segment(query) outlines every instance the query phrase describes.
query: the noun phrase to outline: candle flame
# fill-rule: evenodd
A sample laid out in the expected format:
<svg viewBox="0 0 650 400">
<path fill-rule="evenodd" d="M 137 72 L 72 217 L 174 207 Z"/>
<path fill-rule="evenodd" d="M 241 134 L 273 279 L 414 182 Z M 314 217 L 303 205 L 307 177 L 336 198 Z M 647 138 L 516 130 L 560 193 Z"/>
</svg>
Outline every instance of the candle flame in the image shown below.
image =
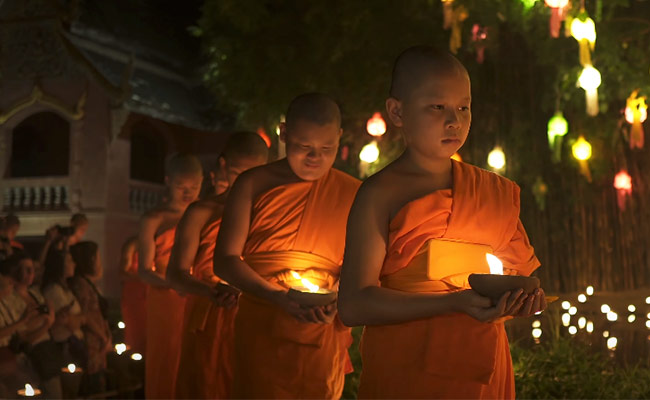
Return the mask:
<svg viewBox="0 0 650 400">
<path fill-rule="evenodd" d="M 302 285 L 310 291 L 308 292 L 317 292 L 320 288 L 319 286 L 314 284 L 306 278 L 302 278 L 296 271 L 291 271 L 291 275 L 296 279 L 301 281 Z"/>
<path fill-rule="evenodd" d="M 73 363 L 69 364 L 68 364 L 67 368 L 70 373 L 74 373 L 76 369 L 76 368 L 75 364 L 71 364 Z"/>
<path fill-rule="evenodd" d="M 138 361 L 142 360 L 143 357 L 142 356 L 140 353 L 135 353 L 133 354 L 132 354 L 131 358 L 136 361 Z"/>
<path fill-rule="evenodd" d="M 28 383 L 26 384 L 25 385 L 25 396 L 30 396 L 30 397 L 35 395 L 35 392 L 32 386 Z"/>
<path fill-rule="evenodd" d="M 488 263 L 491 275 L 492 274 L 503 275 L 503 265 L 501 261 L 495 256 L 489 253 L 486 253 L 486 259 Z"/>
<path fill-rule="evenodd" d="M 115 345 L 115 349 L 118 355 L 120 355 L 126 351 L 127 350 L 126 345 L 127 344 L 121 343 Z"/>
</svg>

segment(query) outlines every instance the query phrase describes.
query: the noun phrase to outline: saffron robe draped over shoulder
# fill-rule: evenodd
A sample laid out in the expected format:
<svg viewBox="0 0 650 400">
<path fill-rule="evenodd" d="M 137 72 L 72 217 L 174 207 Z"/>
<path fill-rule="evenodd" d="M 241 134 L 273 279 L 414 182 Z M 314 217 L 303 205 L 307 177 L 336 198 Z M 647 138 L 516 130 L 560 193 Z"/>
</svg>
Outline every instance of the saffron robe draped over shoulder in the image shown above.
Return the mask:
<svg viewBox="0 0 650 400">
<path fill-rule="evenodd" d="M 453 161 L 453 188 L 434 192 L 406 204 L 390 222 L 387 252 L 380 276 L 382 286 L 402 291 L 446 293 L 470 288 L 466 278 L 473 272 L 489 272 L 463 262 L 463 254 L 450 254 L 456 261 L 444 271 L 436 271 L 436 265 L 425 265 L 428 258 L 420 256 L 431 240 L 450 240 L 491 247 L 493 254 L 503 262 L 505 274 L 529 275 L 540 265 L 519 218 L 519 189 L 516 184 L 500 176 L 467 164 Z M 358 398 L 514 398 L 514 378 L 508 342 L 503 322 L 481 323 L 465 314 L 456 313 L 391 325 L 369 326 L 365 328 L 361 346 L 363 367 Z M 431 272 L 441 278 L 431 281 Z"/>
<path fill-rule="evenodd" d="M 147 295 L 147 357 L 145 361 L 145 397 L 149 399 L 168 399 L 175 397 L 175 387 L 180 355 L 183 317 L 185 305 L 185 299 L 172 289 L 150 286 Z M 176 228 L 174 227 L 159 234 L 155 240 L 156 247 L 154 261 L 155 269 L 158 274 L 165 276 L 174 240 Z"/>
<path fill-rule="evenodd" d="M 143 282 L 137 279 L 125 279 L 122 283 L 121 308 L 123 323 L 125 323 L 124 334 L 124 341 L 131 349 L 131 351 L 146 355 L 146 307 L 146 295 L 149 287 Z M 138 267 L 138 252 L 134 251 L 127 273 L 137 275 Z"/>
<path fill-rule="evenodd" d="M 322 287 L 336 289 L 344 250 L 346 223 L 349 211 L 360 182 L 333 168 L 320 180 L 282 185 L 269 190 L 254 200 L 251 223 L 243 254 L 244 260 L 265 279 L 291 287 L 297 283 L 290 273 L 294 271 Z M 349 329 L 343 326 L 337 318 L 332 324 L 312 324 L 300 322 L 276 306 L 243 293 L 240 299 L 235 325 L 235 378 L 233 398 L 339 398 L 342 392 L 345 373 L 352 370 L 347 350 L 352 341 Z"/>
<path fill-rule="evenodd" d="M 183 327 L 182 347 L 176 391 L 177 398 L 230 399 L 233 371 L 234 321 L 236 309 L 228 309 L 216 306 L 211 299 L 203 296 L 189 295 L 186 303 Z M 217 237 L 221 222 L 221 214 L 207 223 L 201 230 L 199 246 L 192 271 L 193 277 L 215 286 L 219 279 L 213 274 L 213 256 Z"/>
</svg>

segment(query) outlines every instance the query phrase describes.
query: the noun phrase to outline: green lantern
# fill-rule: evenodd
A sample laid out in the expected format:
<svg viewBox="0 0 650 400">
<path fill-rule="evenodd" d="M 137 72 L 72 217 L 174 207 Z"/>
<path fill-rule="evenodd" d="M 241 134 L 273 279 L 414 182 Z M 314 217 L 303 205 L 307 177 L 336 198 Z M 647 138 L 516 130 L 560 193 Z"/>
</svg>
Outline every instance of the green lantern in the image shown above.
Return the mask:
<svg viewBox="0 0 650 400">
<path fill-rule="evenodd" d="M 559 162 L 561 159 L 562 139 L 568 132 L 568 123 L 561 112 L 557 111 L 552 118 L 548 121 L 547 130 L 549 144 L 552 154 L 553 162 Z"/>
</svg>

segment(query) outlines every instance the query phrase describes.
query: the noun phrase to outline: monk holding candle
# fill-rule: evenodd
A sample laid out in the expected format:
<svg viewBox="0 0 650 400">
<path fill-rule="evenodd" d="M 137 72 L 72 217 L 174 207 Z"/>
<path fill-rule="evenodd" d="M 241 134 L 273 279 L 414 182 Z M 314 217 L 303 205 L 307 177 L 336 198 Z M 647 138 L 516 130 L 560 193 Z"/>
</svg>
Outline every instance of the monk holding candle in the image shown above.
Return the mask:
<svg viewBox="0 0 650 400">
<path fill-rule="evenodd" d="M 219 278 L 214 275 L 212 267 L 214 248 L 221 221 L 227 190 L 241 172 L 266 163 L 268 158 L 268 149 L 262 138 L 255 133 L 243 132 L 233 134 L 228 140 L 218 162 L 217 168 L 210 173 L 215 191 L 213 195 L 198 201 L 189 206 L 179 223 L 167 271 L 167 278 L 175 289 L 188 294 L 183 325 L 182 347 L 176 389 L 176 398 L 229 399 L 232 382 L 234 330 L 237 296 L 230 292 L 219 291 L 217 285 Z"/>
<path fill-rule="evenodd" d="M 449 158 L 465 143 L 471 122 L 471 95 L 469 74 L 453 55 L 424 46 L 409 48 L 399 56 L 394 66 L 390 95 L 385 104 L 391 122 L 402 131 L 407 147 L 400 157 L 364 182 L 357 195 L 349 217 L 346 250 L 342 272 L 339 308 L 343 322 L 349 326 L 366 325 L 362 342 L 363 369 L 358 398 L 514 398 L 514 376 L 503 319 L 513 316 L 528 316 L 546 307 L 544 292 L 539 288 L 528 296 L 519 289 L 504 293 L 496 303 L 470 289 L 467 277 L 472 273 L 489 273 L 485 254 L 492 254 L 502 261 L 505 274 L 529 275 L 540 265 L 519 219 L 519 187 L 501 176 Z"/>
<path fill-rule="evenodd" d="M 289 299 L 288 288 L 302 286 L 302 279 L 321 288 L 336 291 L 344 247 L 345 221 L 360 181 L 332 168 L 335 159 L 342 130 L 340 112 L 335 102 L 321 94 L 304 94 L 293 100 L 286 114 L 286 123 L 280 126 L 280 137 L 286 144 L 286 158 L 243 173 L 236 181 L 229 195 L 215 251 L 214 270 L 216 275 L 242 290 L 235 325 L 235 366 L 233 398 L 339 398 L 343 389 L 345 369 L 349 364 L 347 350 L 352 341 L 349 330 L 340 324 L 334 302 L 323 306 L 304 306 Z"/>
<path fill-rule="evenodd" d="M 180 356 L 181 338 L 185 298 L 170 288 L 165 276 L 167 266 L 173 245 L 176 226 L 189 204 L 197 199 L 203 178 L 201 164 L 196 157 L 189 155 L 175 155 L 168 162 L 165 181 L 169 191 L 168 202 L 146 213 L 142 218 L 138 240 L 139 274 L 143 281 L 150 285 L 147 295 L 147 328 L 145 370 L 145 397 L 149 399 L 174 397 L 177 371 Z"/>
</svg>

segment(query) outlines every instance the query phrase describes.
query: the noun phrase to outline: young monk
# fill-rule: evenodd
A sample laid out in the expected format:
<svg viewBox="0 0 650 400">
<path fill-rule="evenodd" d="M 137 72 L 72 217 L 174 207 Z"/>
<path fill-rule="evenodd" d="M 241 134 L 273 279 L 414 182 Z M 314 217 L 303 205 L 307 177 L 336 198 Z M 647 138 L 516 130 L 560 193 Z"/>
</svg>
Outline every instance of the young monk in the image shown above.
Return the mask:
<svg viewBox="0 0 650 400">
<path fill-rule="evenodd" d="M 342 320 L 347 326 L 366 325 L 362 342 L 363 369 L 358 398 L 514 398 L 514 378 L 503 317 L 527 316 L 546 307 L 544 292 L 540 288 L 528 297 L 519 290 L 504 294 L 496 304 L 469 289 L 468 276 L 472 272 L 487 273 L 486 253 L 491 253 L 503 261 L 505 274 L 530 275 L 539 265 L 519 218 L 519 187 L 511 181 L 473 166 L 449 159 L 466 141 L 471 121 L 471 93 L 468 73 L 458 60 L 448 53 L 423 46 L 408 49 L 399 56 L 394 66 L 390 96 L 386 102 L 387 113 L 393 124 L 403 132 L 407 148 L 400 157 L 364 182 L 357 195 L 349 217 L 339 305 Z"/>
<path fill-rule="evenodd" d="M 122 281 L 121 307 L 122 319 L 125 324 L 124 333 L 124 341 L 131 349 L 131 351 L 146 355 L 146 295 L 148 287 L 140 278 L 138 272 L 138 238 L 135 236 L 128 239 L 122 246 L 120 258 L 120 277 Z"/>
<path fill-rule="evenodd" d="M 213 274 L 213 254 L 228 189 L 241 172 L 266 163 L 268 158 L 268 149 L 262 138 L 255 133 L 241 132 L 231 136 L 227 142 L 216 167 L 210 174 L 215 191 L 213 195 L 198 201 L 189 206 L 179 223 L 167 271 L 167 278 L 174 288 L 189 295 L 185 307 L 181 354 L 176 387 L 176 398 L 229 399 L 232 383 L 232 355 L 235 308 L 237 296 L 230 292 L 219 291 L 216 286 L 220 279 Z"/>
<path fill-rule="evenodd" d="M 169 199 L 167 203 L 146 213 L 142 218 L 138 240 L 139 274 L 142 280 L 150 285 L 147 295 L 147 327 L 145 373 L 145 398 L 173 398 L 175 394 L 175 385 L 180 353 L 182 325 L 185 301 L 177 292 L 171 289 L 165 278 L 166 270 L 173 244 L 176 226 L 189 204 L 197 199 L 203 178 L 201 164 L 196 157 L 189 155 L 177 155 L 169 160 L 165 181 L 169 191 Z"/>
<path fill-rule="evenodd" d="M 215 251 L 214 266 L 215 274 L 243 291 L 235 324 L 235 365 L 233 398 L 339 398 L 343 388 L 345 368 L 348 364 L 347 348 L 351 343 L 350 333 L 336 318 L 335 303 L 318 307 L 303 307 L 291 301 L 287 294 L 289 288 L 302 284 L 292 272 L 323 288 L 336 290 L 343 253 L 346 217 L 360 181 L 332 168 L 336 156 L 341 133 L 339 108 L 333 100 L 321 94 L 303 94 L 292 101 L 286 115 L 286 124 L 281 125 L 280 137 L 286 144 L 287 157 L 262 167 L 255 168 L 240 175 L 229 194 Z"/>
</svg>

